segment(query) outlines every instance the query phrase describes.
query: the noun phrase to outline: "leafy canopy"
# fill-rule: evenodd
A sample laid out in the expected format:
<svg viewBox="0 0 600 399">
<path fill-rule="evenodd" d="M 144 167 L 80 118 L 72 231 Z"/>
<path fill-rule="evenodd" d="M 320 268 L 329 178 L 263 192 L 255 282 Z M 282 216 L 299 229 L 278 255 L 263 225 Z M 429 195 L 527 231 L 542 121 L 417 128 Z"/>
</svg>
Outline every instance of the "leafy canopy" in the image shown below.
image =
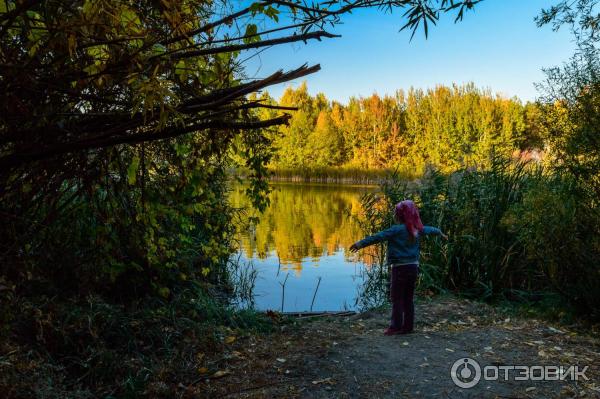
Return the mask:
<svg viewBox="0 0 600 399">
<path fill-rule="evenodd" d="M 153 287 L 166 296 L 166 283 L 175 279 L 210 277 L 221 270 L 231 248 L 231 210 L 226 201 L 226 172 L 234 153 L 249 167 L 252 184 L 249 190 L 258 206 L 264 206 L 265 168 L 271 155 L 271 141 L 260 128 L 286 123 L 295 104 L 283 108 L 248 96 L 265 88 L 318 71 L 318 65 L 300 67 L 290 71 L 275 71 L 258 79 L 245 76 L 245 60 L 273 46 L 336 37 L 325 29 L 333 28 L 345 14 L 364 7 L 378 7 L 384 11 L 403 10 L 407 29 L 425 28 L 449 11 L 458 18 L 477 1 L 368 0 L 338 1 L 272 0 L 253 2 L 193 0 L 132 1 L 124 0 L 0 0 L 0 195 L 0 211 L 5 222 L 0 229 L 1 275 L 13 280 L 42 277 L 63 283 L 63 287 L 76 285 L 93 287 L 110 277 L 110 281 L 122 280 L 125 286 Z M 274 111 L 261 120 L 258 108 Z"/>
</svg>

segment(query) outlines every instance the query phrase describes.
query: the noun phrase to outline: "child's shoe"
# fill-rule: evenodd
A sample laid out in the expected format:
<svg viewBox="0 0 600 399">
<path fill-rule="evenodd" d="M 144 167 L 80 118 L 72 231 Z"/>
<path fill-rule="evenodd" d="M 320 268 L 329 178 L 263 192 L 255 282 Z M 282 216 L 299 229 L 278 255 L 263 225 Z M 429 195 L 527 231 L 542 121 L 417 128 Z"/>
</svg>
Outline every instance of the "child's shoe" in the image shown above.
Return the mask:
<svg viewBox="0 0 600 399">
<path fill-rule="evenodd" d="M 401 334 L 402 330 L 390 327 L 389 327 L 384 331 L 384 335 L 389 336 L 394 335 Z"/>
</svg>

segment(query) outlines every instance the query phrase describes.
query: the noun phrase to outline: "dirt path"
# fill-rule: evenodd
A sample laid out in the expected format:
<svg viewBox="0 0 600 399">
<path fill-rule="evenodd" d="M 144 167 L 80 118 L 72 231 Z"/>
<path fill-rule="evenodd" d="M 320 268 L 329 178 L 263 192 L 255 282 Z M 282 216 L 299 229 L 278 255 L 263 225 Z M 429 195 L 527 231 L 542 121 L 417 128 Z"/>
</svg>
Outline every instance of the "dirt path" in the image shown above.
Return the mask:
<svg viewBox="0 0 600 399">
<path fill-rule="evenodd" d="M 483 304 L 445 298 L 422 302 L 417 305 L 418 323 L 414 334 L 389 337 L 381 335 L 387 324 L 387 314 L 371 312 L 346 318 L 330 317 L 297 325 L 284 325 L 281 332 L 265 337 L 247 337 L 231 345 L 229 354 L 210 365 L 218 370 L 196 385 L 187 387 L 184 396 L 235 397 L 367 398 L 532 398 L 577 397 L 600 398 L 600 339 L 531 319 L 509 319 Z M 570 381 L 515 381 L 513 371 L 509 372 L 509 381 L 503 381 L 504 371 L 499 372 L 500 381 L 487 381 L 482 378 L 474 388 L 462 389 L 453 383 L 450 373 L 453 362 L 466 357 L 476 360 L 482 366 L 522 365 L 561 366 L 577 365 L 581 368 L 588 366 L 585 375 L 590 380 Z"/>
</svg>

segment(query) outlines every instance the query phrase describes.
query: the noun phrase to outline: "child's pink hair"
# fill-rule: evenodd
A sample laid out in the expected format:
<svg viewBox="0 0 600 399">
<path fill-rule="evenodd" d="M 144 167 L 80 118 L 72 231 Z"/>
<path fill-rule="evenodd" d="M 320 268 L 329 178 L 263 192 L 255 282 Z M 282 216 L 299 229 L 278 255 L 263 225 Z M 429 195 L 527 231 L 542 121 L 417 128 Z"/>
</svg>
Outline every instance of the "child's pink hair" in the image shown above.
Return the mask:
<svg viewBox="0 0 600 399">
<path fill-rule="evenodd" d="M 404 223 L 408 231 L 412 238 L 417 237 L 424 227 L 421 221 L 419 212 L 417 207 L 413 201 L 409 200 L 405 200 L 395 205 L 395 214 L 396 220 Z"/>
</svg>

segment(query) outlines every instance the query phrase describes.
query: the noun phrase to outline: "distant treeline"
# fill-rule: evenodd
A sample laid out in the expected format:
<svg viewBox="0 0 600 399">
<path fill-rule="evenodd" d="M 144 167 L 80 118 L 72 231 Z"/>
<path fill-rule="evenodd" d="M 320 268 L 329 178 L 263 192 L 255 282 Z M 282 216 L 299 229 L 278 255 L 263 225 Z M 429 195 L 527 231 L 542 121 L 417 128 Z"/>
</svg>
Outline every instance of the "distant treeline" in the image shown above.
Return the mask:
<svg viewBox="0 0 600 399">
<path fill-rule="evenodd" d="M 346 106 L 330 100 L 322 93 L 311 97 L 304 82 L 297 89 L 287 88 L 278 103 L 265 92 L 262 101 L 287 106 L 297 106 L 288 126 L 282 126 L 273 133 L 274 153 L 270 166 L 276 179 L 337 180 L 363 180 L 368 176 L 378 176 L 385 170 L 398 170 L 403 176 L 421 175 L 426 165 L 431 165 L 446 173 L 470 166 L 488 167 L 493 155 L 510 156 L 521 150 L 539 147 L 541 141 L 538 129 L 540 114 L 538 106 L 532 103 L 522 104 L 517 98 L 506 98 L 476 87 L 472 84 L 435 87 L 427 90 L 415 89 L 397 91 L 395 95 L 381 97 L 377 94 L 367 97 L 351 98 Z"/>
</svg>

